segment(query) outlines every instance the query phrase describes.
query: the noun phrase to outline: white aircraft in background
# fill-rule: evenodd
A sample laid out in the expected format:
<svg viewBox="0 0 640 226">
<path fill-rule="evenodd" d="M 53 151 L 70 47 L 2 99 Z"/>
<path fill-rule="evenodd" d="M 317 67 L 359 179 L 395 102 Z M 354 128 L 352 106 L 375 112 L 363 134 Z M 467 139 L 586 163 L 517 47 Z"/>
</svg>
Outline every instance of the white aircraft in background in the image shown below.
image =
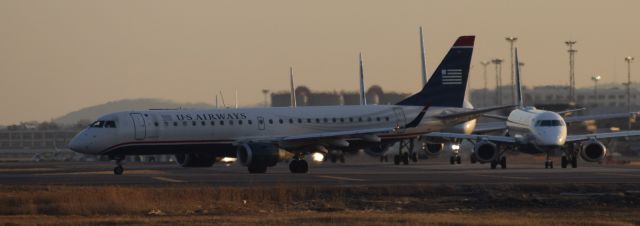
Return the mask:
<svg viewBox="0 0 640 226">
<path fill-rule="evenodd" d="M 464 100 L 475 36 L 461 36 L 455 43 L 429 81 L 421 91 L 393 105 L 335 106 L 311 107 L 285 107 L 234 109 L 167 109 L 117 112 L 102 116 L 87 128 L 77 134 L 69 143 L 69 147 L 76 152 L 108 156 L 117 162 L 113 172 L 118 175 L 123 173 L 122 161 L 126 155 L 174 154 L 179 164 L 184 167 L 210 167 L 217 158 L 237 156 L 238 160 L 252 173 L 265 173 L 268 167 L 274 166 L 280 159 L 282 149 L 295 155 L 289 165 L 291 173 L 306 173 L 309 169 L 303 155 L 318 152 L 326 153 L 327 148 L 351 148 L 388 142 L 446 128 L 478 117 L 484 113 L 506 107 L 498 107 L 472 110 L 461 108 Z"/>
<path fill-rule="evenodd" d="M 545 168 L 553 168 L 553 163 L 548 156 L 557 150 L 562 150 L 564 154 L 561 159 L 561 167 L 566 168 L 569 164 L 573 168 L 577 168 L 577 160 L 579 155 L 584 161 L 593 162 L 602 161 L 608 152 L 605 145 L 598 140 L 640 135 L 640 131 L 630 131 L 573 135 L 567 135 L 567 125 L 565 120 L 559 113 L 537 109 L 531 106 L 525 107 L 523 104 L 519 65 L 515 64 L 516 79 L 517 109 L 513 110 L 506 119 L 507 136 L 482 135 L 436 132 L 426 135 L 435 138 L 466 139 L 474 143 L 474 152 L 472 158 L 482 163 L 490 163 L 493 170 L 499 165 L 503 168 L 507 167 L 505 152 L 511 150 L 532 154 L 541 153 L 546 153 Z M 515 61 L 519 62 L 516 48 L 515 53 Z M 594 117 L 581 117 L 585 120 L 591 119 Z"/>
</svg>

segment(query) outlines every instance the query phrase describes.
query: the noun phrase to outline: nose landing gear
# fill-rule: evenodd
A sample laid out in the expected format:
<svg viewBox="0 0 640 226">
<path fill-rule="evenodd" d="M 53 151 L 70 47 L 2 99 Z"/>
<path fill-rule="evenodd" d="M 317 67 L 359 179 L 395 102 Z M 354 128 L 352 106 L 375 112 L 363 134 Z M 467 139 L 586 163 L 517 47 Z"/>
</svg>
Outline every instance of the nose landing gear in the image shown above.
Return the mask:
<svg viewBox="0 0 640 226">
<path fill-rule="evenodd" d="M 110 159 L 115 160 L 116 164 L 116 167 L 113 169 L 114 175 L 122 175 L 124 171 L 124 169 L 122 165 L 122 161 L 123 161 L 125 157 L 123 156 L 110 156 Z"/>
</svg>

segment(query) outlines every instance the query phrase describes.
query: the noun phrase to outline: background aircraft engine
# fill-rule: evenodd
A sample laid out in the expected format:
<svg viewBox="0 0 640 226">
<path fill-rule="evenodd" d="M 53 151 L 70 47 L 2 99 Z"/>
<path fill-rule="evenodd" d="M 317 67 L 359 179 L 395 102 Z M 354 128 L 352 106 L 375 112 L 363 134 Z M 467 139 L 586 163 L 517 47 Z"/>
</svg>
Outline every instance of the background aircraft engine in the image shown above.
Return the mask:
<svg viewBox="0 0 640 226">
<path fill-rule="evenodd" d="M 444 144 L 442 143 L 425 143 L 427 142 L 423 143 L 423 149 L 427 155 L 431 156 L 435 156 L 440 154 L 440 153 L 444 148 Z"/>
<path fill-rule="evenodd" d="M 177 154 L 175 155 L 176 161 L 181 167 L 211 167 L 214 163 L 216 158 L 213 154 L 205 153 L 180 153 L 182 154 Z"/>
<path fill-rule="evenodd" d="M 596 162 L 601 161 L 605 158 L 607 150 L 606 149 L 605 145 L 600 142 L 596 140 L 591 140 L 593 141 L 588 141 L 583 143 L 581 146 L 580 155 L 583 160 L 590 162 Z"/>
<path fill-rule="evenodd" d="M 480 141 L 475 144 L 474 149 L 474 154 L 476 158 L 476 160 L 482 163 L 490 162 L 494 160 L 495 160 L 499 153 L 499 150 L 496 144 L 493 143 L 488 141 Z"/>
<path fill-rule="evenodd" d="M 244 166 L 259 165 L 267 166 L 268 167 L 275 166 L 280 158 L 280 154 L 279 149 L 277 146 L 270 143 L 249 143 L 238 146 L 237 153 L 237 158 Z"/>
</svg>

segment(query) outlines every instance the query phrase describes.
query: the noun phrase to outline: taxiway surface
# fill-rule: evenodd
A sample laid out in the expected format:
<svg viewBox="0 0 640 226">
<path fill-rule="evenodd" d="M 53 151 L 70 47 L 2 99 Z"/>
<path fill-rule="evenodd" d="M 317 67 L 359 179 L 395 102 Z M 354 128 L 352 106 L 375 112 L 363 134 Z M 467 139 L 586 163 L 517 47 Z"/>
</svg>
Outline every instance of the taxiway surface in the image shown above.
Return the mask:
<svg viewBox="0 0 640 226">
<path fill-rule="evenodd" d="M 499 169 L 491 170 L 487 164 L 473 164 L 451 165 L 444 162 L 423 161 L 416 164 L 404 165 L 394 165 L 387 163 L 356 163 L 338 164 L 326 163 L 319 165 L 311 164 L 309 174 L 290 174 L 286 163 L 281 163 L 269 169 L 266 174 L 249 174 L 246 168 L 238 165 L 227 165 L 217 164 L 209 168 L 181 168 L 171 163 L 126 163 L 124 175 L 112 175 L 113 164 L 108 162 L 51 162 L 47 163 L 25 162 L 0 163 L 0 184 L 9 185 L 51 184 L 60 185 L 120 185 L 135 184 L 150 185 L 198 183 L 219 186 L 255 186 L 272 185 L 330 186 L 339 185 L 348 186 L 353 185 L 380 186 L 414 184 L 492 184 L 499 183 L 522 184 L 577 183 L 640 183 L 640 166 L 628 166 L 589 164 L 582 164 L 578 169 L 563 168 L 545 169 L 538 163 L 511 163 L 508 169 Z"/>
</svg>

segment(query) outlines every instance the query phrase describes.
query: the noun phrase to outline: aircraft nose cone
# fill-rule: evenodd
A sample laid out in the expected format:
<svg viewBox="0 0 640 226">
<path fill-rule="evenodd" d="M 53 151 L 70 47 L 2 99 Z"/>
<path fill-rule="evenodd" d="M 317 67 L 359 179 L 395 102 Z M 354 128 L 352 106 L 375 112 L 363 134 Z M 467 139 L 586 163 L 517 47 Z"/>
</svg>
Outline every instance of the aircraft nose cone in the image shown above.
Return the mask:
<svg viewBox="0 0 640 226">
<path fill-rule="evenodd" d="M 87 151 L 87 148 L 83 141 L 81 133 L 73 137 L 68 144 L 69 149 L 74 150 L 72 151 L 83 153 Z"/>
</svg>

